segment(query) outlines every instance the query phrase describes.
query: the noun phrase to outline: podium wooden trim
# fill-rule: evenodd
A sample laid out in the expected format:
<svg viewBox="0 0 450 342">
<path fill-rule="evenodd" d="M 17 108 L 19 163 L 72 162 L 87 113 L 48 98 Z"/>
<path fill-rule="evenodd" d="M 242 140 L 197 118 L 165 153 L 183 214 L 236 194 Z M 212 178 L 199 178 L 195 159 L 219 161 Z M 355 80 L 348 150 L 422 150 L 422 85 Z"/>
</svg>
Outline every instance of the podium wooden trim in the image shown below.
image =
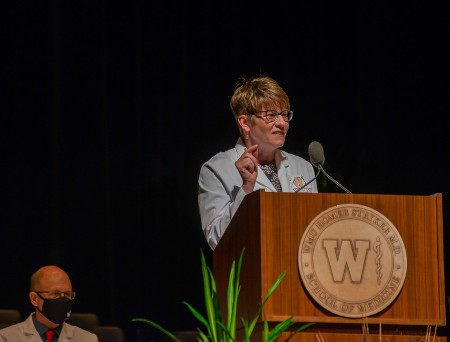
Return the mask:
<svg viewBox="0 0 450 342">
<path fill-rule="evenodd" d="M 446 322 L 443 238 L 442 195 L 422 196 L 394 195 L 282 193 L 265 192 L 261 190 L 246 196 L 213 254 L 213 271 L 222 305 L 225 309 L 227 285 L 232 261 L 237 260 L 243 248 L 245 249 L 241 274 L 242 287 L 238 304 L 238 317 L 253 317 L 269 288 L 280 274 L 287 269 L 287 274 L 277 289 L 265 305 L 264 314 L 265 319 L 270 322 L 279 322 L 294 315 L 293 321 L 304 322 L 351 324 L 366 322 L 370 324 L 397 325 L 433 325 L 444 326 Z M 388 218 L 395 226 L 403 239 L 408 260 L 408 268 L 403 288 L 395 301 L 383 311 L 366 318 L 345 318 L 329 312 L 316 303 L 305 291 L 298 270 L 298 247 L 304 229 L 321 212 L 336 205 L 349 203 L 363 205 L 373 208 Z"/>
</svg>

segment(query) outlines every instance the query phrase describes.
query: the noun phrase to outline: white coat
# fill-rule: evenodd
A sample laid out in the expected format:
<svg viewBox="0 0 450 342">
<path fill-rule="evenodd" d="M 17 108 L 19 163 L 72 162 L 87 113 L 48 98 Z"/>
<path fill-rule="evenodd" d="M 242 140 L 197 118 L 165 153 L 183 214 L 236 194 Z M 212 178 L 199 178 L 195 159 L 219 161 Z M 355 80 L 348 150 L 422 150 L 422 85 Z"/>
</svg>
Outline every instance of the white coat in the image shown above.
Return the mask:
<svg viewBox="0 0 450 342">
<path fill-rule="evenodd" d="M 241 188 L 243 182 L 235 164 L 246 149 L 240 138 L 234 148 L 217 154 L 203 165 L 200 172 L 198 202 L 203 232 L 211 248 L 215 248 L 245 196 L 245 192 Z M 278 171 L 278 176 L 283 192 L 294 192 L 307 182 L 315 177 L 314 170 L 311 164 L 302 158 L 280 150 L 276 150 L 275 159 Z M 258 173 L 254 191 L 262 189 L 272 192 L 276 191 L 273 185 L 261 169 L 258 169 Z M 314 180 L 300 192 L 317 192 L 317 185 Z"/>
<path fill-rule="evenodd" d="M 25 321 L 0 330 L 0 341 L 5 342 L 43 342 L 35 327 L 33 322 L 32 313 Z M 64 323 L 58 341 L 61 342 L 98 342 L 97 336 L 89 332 L 78 327 Z"/>
</svg>

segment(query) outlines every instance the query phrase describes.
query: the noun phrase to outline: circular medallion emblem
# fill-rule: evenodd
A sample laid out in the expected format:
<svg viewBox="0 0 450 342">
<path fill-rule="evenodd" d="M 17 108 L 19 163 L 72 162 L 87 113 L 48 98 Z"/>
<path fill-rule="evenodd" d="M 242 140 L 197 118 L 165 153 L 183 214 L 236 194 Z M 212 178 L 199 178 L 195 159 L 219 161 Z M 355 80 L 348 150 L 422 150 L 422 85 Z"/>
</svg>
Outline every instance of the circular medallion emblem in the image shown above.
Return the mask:
<svg viewBox="0 0 450 342">
<path fill-rule="evenodd" d="M 332 207 L 322 212 L 314 218 L 304 231 L 299 247 L 298 258 L 299 271 L 305 288 L 318 304 L 329 311 L 343 317 L 358 318 L 372 315 L 381 311 L 394 301 L 400 292 L 406 276 L 407 266 L 407 260 L 405 248 L 400 235 L 395 227 L 387 218 L 377 211 L 369 207 L 355 204 L 346 204 Z"/>
</svg>

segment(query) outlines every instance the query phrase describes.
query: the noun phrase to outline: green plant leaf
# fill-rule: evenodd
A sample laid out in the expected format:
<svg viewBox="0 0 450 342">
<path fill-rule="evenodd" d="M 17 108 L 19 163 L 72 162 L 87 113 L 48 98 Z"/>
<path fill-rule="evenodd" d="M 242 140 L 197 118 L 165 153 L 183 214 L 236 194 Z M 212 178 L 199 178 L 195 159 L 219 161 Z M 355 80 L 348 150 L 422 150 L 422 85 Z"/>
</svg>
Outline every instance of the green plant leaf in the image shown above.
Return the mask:
<svg viewBox="0 0 450 342">
<path fill-rule="evenodd" d="M 249 333 L 251 334 L 260 316 L 264 306 L 266 302 L 270 296 L 278 286 L 285 275 L 287 271 L 284 271 L 276 280 L 272 286 L 270 288 L 264 299 L 262 304 L 260 306 L 258 311 L 256 315 L 252 321 L 249 327 Z"/>
<path fill-rule="evenodd" d="M 232 272 L 230 273 L 230 277 L 228 287 L 229 291 L 227 296 L 228 312 L 228 318 L 227 323 L 229 333 L 230 332 L 232 340 L 235 340 L 236 336 L 236 327 L 237 307 L 238 299 L 241 287 L 239 283 L 243 256 L 245 249 L 243 249 L 240 256 L 238 263 L 237 273 L 235 273 L 235 263 L 233 262 L 232 268 Z"/>
<path fill-rule="evenodd" d="M 208 328 L 209 328 L 209 325 L 206 319 L 194 308 L 188 303 L 187 302 L 183 302 L 189 309 L 196 319 L 200 321 L 202 323 Z"/>
<path fill-rule="evenodd" d="M 224 334 L 222 335 L 224 336 L 223 340 L 226 341 L 230 341 L 230 340 L 234 342 L 235 340 L 231 335 L 229 330 L 223 324 L 223 323 L 218 321 L 217 324 L 220 325 L 223 330 Z"/>
<path fill-rule="evenodd" d="M 237 307 L 238 297 L 240 292 L 241 286 L 237 285 L 238 287 L 235 289 L 234 294 L 232 310 L 230 321 L 228 323 L 228 328 L 231 333 L 233 340 L 236 338 L 236 323 L 237 311 Z"/>
<path fill-rule="evenodd" d="M 278 323 L 270 333 L 269 336 L 269 341 L 273 341 L 282 333 L 296 323 L 294 322 L 292 322 L 292 317 L 289 318 L 282 322 Z"/>
<path fill-rule="evenodd" d="M 213 274 L 210 268 L 208 266 L 207 268 L 210 279 L 211 287 L 211 291 L 214 292 L 212 293 L 217 292 L 216 287 L 215 281 L 213 275 Z"/>
<path fill-rule="evenodd" d="M 274 291 L 278 286 L 281 282 L 285 275 L 286 275 L 287 271 L 284 271 L 277 279 L 271 287 L 266 295 L 266 296 L 264 300 L 262 305 L 264 305 L 267 300 Z"/>
<path fill-rule="evenodd" d="M 261 304 L 260 307 L 257 313 L 253 319 L 249 326 L 249 333 L 251 334 L 259 318 L 262 311 L 263 306 Z"/>
<path fill-rule="evenodd" d="M 269 340 L 269 336 L 270 336 L 268 327 L 268 323 L 267 320 L 264 320 L 263 331 L 263 340 L 264 342 L 268 342 Z"/>
<path fill-rule="evenodd" d="M 201 250 L 201 256 L 202 272 L 204 289 L 204 293 L 205 307 L 207 315 L 207 319 L 209 326 L 210 337 L 213 342 L 217 342 L 218 341 L 217 337 L 217 333 L 215 321 L 216 321 L 214 313 L 214 307 L 212 301 L 212 295 L 210 285 L 210 281 L 208 266 L 207 268 L 205 258 L 203 252 Z"/>
<path fill-rule="evenodd" d="M 315 324 L 316 323 L 307 323 L 301 326 L 289 335 L 289 337 L 284 340 L 284 342 L 288 342 L 295 334 Z"/>
<path fill-rule="evenodd" d="M 307 323 L 303 325 L 297 329 L 296 328 L 295 333 L 297 333 L 306 329 L 311 326 L 315 324 L 314 322 L 310 323 Z"/>
<path fill-rule="evenodd" d="M 250 337 L 251 333 L 249 333 L 249 330 L 248 321 L 243 318 L 242 317 L 242 321 L 244 329 L 244 337 L 243 342 L 250 342 Z"/>
<path fill-rule="evenodd" d="M 198 337 L 198 341 L 201 342 L 205 342 L 209 341 L 208 337 L 199 329 L 196 330 L 199 332 L 200 337 Z"/>
<path fill-rule="evenodd" d="M 217 335 L 218 340 L 223 340 L 223 338 L 219 338 L 224 334 L 221 327 L 220 326 L 216 326 L 217 322 L 222 322 L 222 317 L 219 298 L 217 293 L 215 281 L 212 272 L 210 268 L 208 268 L 208 272 L 210 280 L 212 297 L 211 295 L 214 314 L 215 319 L 214 324 L 216 327 Z M 210 324 L 212 324 L 211 321 Z"/>
<path fill-rule="evenodd" d="M 176 342 L 181 342 L 180 340 L 167 330 L 162 327 L 158 324 L 150 320 L 141 318 L 135 318 L 131 320 L 134 322 L 142 322 L 147 324 L 157 329 L 169 337 Z"/>
<path fill-rule="evenodd" d="M 233 260 L 232 266 L 230 272 L 228 285 L 227 298 L 227 322 L 228 328 L 231 328 L 231 326 L 233 311 L 235 296 L 235 263 Z"/>
<path fill-rule="evenodd" d="M 212 299 L 213 300 L 214 314 L 216 318 L 215 324 L 217 325 L 216 329 L 217 331 L 217 335 L 219 340 L 224 340 L 225 338 L 224 337 L 220 338 L 220 336 L 224 336 L 223 325 L 221 311 L 219 299 L 217 294 L 214 290 L 213 292 Z"/>
</svg>

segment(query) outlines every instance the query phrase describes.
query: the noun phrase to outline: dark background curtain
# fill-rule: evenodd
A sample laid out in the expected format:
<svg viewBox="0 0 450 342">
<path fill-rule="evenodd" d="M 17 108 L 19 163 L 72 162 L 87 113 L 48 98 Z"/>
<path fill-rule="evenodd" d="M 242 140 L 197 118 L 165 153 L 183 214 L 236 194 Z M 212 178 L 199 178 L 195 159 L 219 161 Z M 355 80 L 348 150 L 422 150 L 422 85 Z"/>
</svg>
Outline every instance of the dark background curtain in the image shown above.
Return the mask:
<svg viewBox="0 0 450 342">
<path fill-rule="evenodd" d="M 201 165 L 216 153 L 233 147 L 239 134 L 228 106 L 237 78 L 263 74 L 274 77 L 289 95 L 295 114 L 284 150 L 307 158 L 307 144 L 314 139 L 323 143 L 326 157 L 325 170 L 355 193 L 430 195 L 441 191 L 444 195 L 444 225 L 448 216 L 447 196 L 450 186 L 447 175 L 449 98 L 448 7 L 445 2 L 405 1 L 310 1 L 247 2 L 235 1 L 204 2 L 101 1 L 9 1 L 3 4 L 2 65 L 4 71 L 2 99 L 2 197 L 0 266 L 1 272 L 0 308 L 18 308 L 26 317 L 32 309 L 28 301 L 29 275 L 43 265 L 57 264 L 70 274 L 77 297 L 73 311 L 98 313 L 102 324 L 120 325 L 134 341 L 138 324 L 129 321 L 136 316 L 155 320 L 171 330 L 195 329 L 198 325 L 181 301 L 185 300 L 203 311 L 200 248 L 211 263 L 212 254 L 201 231 L 197 205 L 197 178 Z M 341 192 L 322 177 L 319 182 L 321 192 Z"/>
</svg>

